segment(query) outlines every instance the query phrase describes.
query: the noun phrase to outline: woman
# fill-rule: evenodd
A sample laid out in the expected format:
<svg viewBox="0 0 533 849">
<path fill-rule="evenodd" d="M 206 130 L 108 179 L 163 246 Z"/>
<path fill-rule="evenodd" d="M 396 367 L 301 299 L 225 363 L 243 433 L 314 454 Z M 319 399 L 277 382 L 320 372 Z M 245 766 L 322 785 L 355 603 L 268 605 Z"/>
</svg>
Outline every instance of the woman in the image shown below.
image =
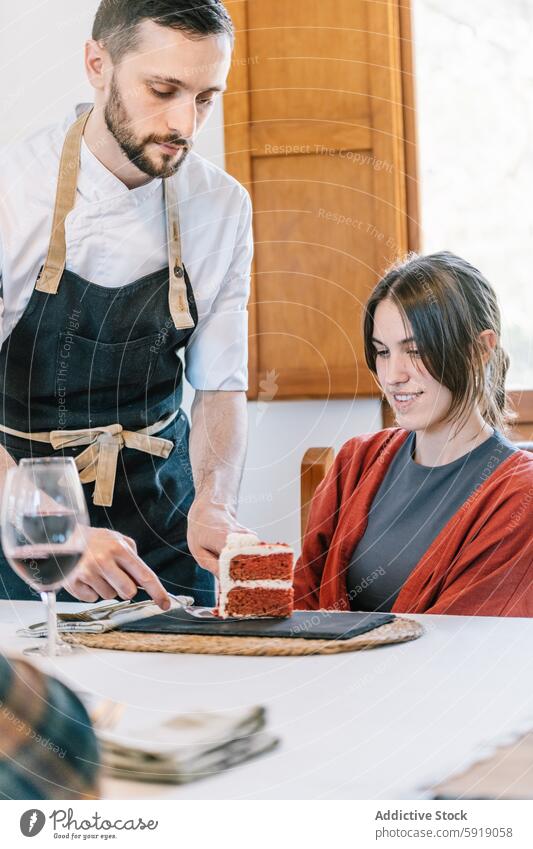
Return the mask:
<svg viewBox="0 0 533 849">
<path fill-rule="evenodd" d="M 352 439 L 343 446 L 333 466 L 314 497 L 295 581 L 296 608 L 503 616 L 533 616 L 533 454 L 518 449 L 502 435 L 509 417 L 505 407 L 505 378 L 509 361 L 500 344 L 500 314 L 494 290 L 477 269 L 448 251 L 428 256 L 413 256 L 390 270 L 374 289 L 364 313 L 365 358 L 395 414 L 399 427 Z"/>
</svg>

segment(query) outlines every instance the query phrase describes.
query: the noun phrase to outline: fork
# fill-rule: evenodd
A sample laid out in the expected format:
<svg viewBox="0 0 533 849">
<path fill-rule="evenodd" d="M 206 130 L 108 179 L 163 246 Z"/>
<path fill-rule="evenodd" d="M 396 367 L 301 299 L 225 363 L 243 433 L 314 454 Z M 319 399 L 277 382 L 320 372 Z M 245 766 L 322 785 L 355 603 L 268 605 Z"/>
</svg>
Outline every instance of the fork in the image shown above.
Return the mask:
<svg viewBox="0 0 533 849">
<path fill-rule="evenodd" d="M 58 624 L 65 623 L 85 623 L 92 624 L 108 617 L 108 615 L 120 612 L 128 614 L 128 620 L 136 618 L 130 614 L 140 611 L 145 607 L 154 603 L 150 599 L 132 603 L 128 600 L 120 602 L 116 600 L 107 604 L 102 604 L 74 613 L 58 613 Z M 213 608 L 203 607 L 197 607 L 183 604 L 184 600 L 189 598 L 168 593 L 170 597 L 179 603 L 180 608 L 193 618 L 202 619 L 218 619 L 213 612 Z M 43 630 L 45 623 L 33 623 L 20 631 L 26 636 L 30 636 L 33 632 Z"/>
<path fill-rule="evenodd" d="M 74 613 L 59 613 L 57 618 L 66 621 L 92 622 L 101 618 L 105 618 L 110 611 L 114 612 L 127 608 L 129 612 L 151 603 L 149 599 L 134 603 L 128 600 L 120 602 L 115 601 L 105 605 L 104 604 Z M 168 593 L 171 598 L 182 604 L 181 608 L 195 618 L 217 618 L 213 612 L 213 608 L 205 607 L 199 607 L 192 605 L 183 605 L 183 597 Z"/>
<path fill-rule="evenodd" d="M 103 604 L 80 611 L 76 612 L 65 612 L 57 614 L 58 622 L 84 622 L 91 623 L 107 617 L 110 612 L 117 612 L 126 609 L 130 611 L 134 610 L 147 603 L 146 601 L 138 602 L 133 604 L 128 600 L 120 602 L 116 601 L 107 604 Z M 35 623 L 29 626 L 24 630 L 38 630 L 42 628 L 44 623 Z"/>
</svg>

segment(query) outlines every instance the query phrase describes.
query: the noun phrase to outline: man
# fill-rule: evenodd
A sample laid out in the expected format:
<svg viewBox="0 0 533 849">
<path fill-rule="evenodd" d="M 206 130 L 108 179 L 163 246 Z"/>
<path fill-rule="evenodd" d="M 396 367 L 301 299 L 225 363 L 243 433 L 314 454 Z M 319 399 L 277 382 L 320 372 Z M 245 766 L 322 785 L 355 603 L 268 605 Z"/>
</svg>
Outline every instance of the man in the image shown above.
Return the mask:
<svg viewBox="0 0 533 849">
<path fill-rule="evenodd" d="M 225 87 L 232 56 L 233 28 L 226 10 L 218 0 L 102 0 L 97 12 L 91 40 L 86 43 L 85 66 L 94 91 L 94 107 L 82 105 L 60 126 L 51 127 L 7 151 L 0 165 L 0 268 L 2 276 L 3 321 L 0 363 L 2 480 L 8 467 L 23 457 L 73 455 L 86 491 L 92 526 L 84 559 L 66 587 L 75 598 L 88 602 L 115 597 L 131 598 L 142 588 L 166 610 L 169 591 L 193 594 L 197 603 L 211 605 L 218 557 L 228 532 L 240 530 L 235 513 L 246 448 L 247 306 L 252 249 L 250 200 L 245 190 L 232 178 L 191 151 L 196 136 Z M 27 597 L 30 591 L 3 561 L 0 565 L 1 595 L 13 598 Z M 180 351 L 184 351 L 186 376 L 196 391 L 190 425 L 180 408 L 182 389 Z"/>
<path fill-rule="evenodd" d="M 85 709 L 74 693 L 61 683 L 21 660 L 10 660 L 0 655 L 0 799 L 94 799 L 99 797 L 99 754 L 95 736 Z"/>
</svg>

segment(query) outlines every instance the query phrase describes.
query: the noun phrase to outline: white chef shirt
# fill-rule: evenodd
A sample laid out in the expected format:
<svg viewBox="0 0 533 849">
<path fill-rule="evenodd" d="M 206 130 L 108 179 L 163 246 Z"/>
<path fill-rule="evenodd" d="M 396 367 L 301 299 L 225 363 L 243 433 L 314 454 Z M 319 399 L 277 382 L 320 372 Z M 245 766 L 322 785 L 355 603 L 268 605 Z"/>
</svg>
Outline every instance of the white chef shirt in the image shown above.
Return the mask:
<svg viewBox="0 0 533 849">
<path fill-rule="evenodd" d="M 182 257 L 190 278 L 200 319 L 185 351 L 186 378 L 196 390 L 247 390 L 247 307 L 253 246 L 250 198 L 245 189 L 228 174 L 192 151 L 173 180 L 177 181 L 182 239 Z M 128 284 L 168 265 L 167 233 L 163 186 L 160 178 L 131 190 L 102 165 L 82 141 L 76 206 L 66 218 L 67 269 L 94 283 L 111 288 Z M 46 258 L 50 239 L 60 157 L 65 134 L 78 115 L 90 107 L 81 103 L 63 122 L 40 131 L 0 153 L 0 263 L 1 291 L 0 340 L 2 344 L 23 314 L 35 286 L 36 277 Z"/>
</svg>

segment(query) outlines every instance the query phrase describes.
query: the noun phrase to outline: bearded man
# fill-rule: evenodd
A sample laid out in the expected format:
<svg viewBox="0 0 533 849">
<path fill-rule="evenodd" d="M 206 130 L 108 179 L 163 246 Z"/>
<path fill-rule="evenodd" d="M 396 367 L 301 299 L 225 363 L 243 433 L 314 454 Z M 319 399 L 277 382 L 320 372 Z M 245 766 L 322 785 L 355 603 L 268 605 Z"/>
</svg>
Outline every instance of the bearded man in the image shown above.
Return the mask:
<svg viewBox="0 0 533 849">
<path fill-rule="evenodd" d="M 170 603 L 168 592 L 191 594 L 199 604 L 213 605 L 218 556 L 228 533 L 239 530 L 236 508 L 246 448 L 247 314 L 252 247 L 250 198 L 242 186 L 193 151 L 194 140 L 224 90 L 231 63 L 234 35 L 230 16 L 219 0 L 102 0 L 97 12 L 92 35 L 85 48 L 85 64 L 95 103 L 78 105 L 62 124 L 47 128 L 5 152 L 0 163 L 0 270 L 2 282 L 0 457 L 0 488 L 7 468 L 25 457 L 73 456 L 85 488 L 91 522 L 86 553 L 65 587 L 64 600 L 132 599 L 141 588 L 166 610 Z M 0 596 L 27 599 L 31 591 L 1 558 Z M 183 352 L 186 377 L 196 392 L 190 422 L 182 410 Z"/>
</svg>

